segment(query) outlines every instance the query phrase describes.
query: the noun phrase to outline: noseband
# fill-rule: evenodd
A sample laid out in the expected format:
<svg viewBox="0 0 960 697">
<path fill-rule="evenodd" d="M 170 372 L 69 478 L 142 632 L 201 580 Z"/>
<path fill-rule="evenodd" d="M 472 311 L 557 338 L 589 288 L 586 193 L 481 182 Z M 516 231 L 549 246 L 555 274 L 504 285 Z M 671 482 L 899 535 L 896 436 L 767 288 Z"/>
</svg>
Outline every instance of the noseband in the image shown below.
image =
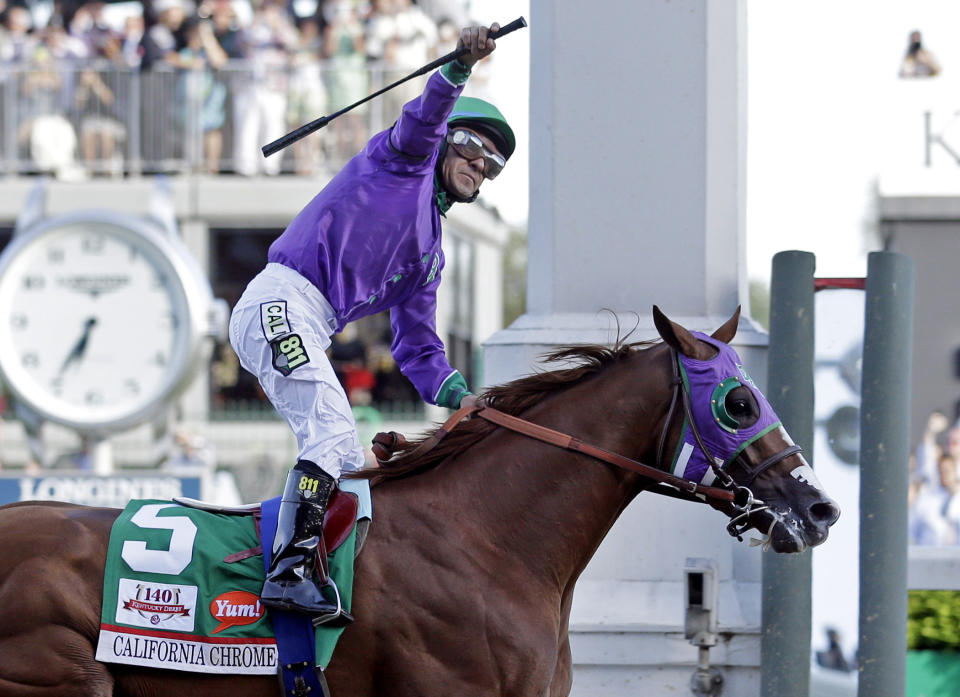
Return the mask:
<svg viewBox="0 0 960 697">
<path fill-rule="evenodd" d="M 671 348 L 671 362 L 673 370 L 673 392 L 670 405 L 658 443 L 656 464 L 658 469 L 664 470 L 663 456 L 666 438 L 672 423 L 678 400 L 682 403 L 685 416 L 695 441 L 709 464 L 716 480 L 722 489 L 733 493 L 731 520 L 726 527 L 728 533 L 742 541 L 742 535 L 750 526 L 749 519 L 753 514 L 770 509 L 764 502 L 754 496 L 750 486 L 761 473 L 790 456 L 803 451 L 800 446 L 793 444 L 755 465 L 751 464 L 744 452 L 740 452 L 725 464 L 723 459 L 714 457 L 704 441 L 693 415 L 690 391 L 680 372 L 680 357 L 678 352 Z M 734 462 L 738 465 L 744 476 L 744 484 L 738 484 L 728 470 Z M 669 493 L 660 488 L 656 488 L 657 493 Z"/>
</svg>

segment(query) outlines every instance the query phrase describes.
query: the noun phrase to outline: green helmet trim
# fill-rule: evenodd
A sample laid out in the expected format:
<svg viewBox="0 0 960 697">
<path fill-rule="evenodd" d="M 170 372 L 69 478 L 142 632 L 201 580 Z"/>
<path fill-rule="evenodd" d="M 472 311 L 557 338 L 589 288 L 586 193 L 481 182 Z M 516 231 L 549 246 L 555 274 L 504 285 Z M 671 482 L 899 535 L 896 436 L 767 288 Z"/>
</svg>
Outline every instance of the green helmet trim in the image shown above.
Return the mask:
<svg viewBox="0 0 960 697">
<path fill-rule="evenodd" d="M 455 103 L 453 110 L 447 120 L 449 126 L 462 121 L 464 126 L 473 123 L 491 129 L 501 137 L 497 145 L 505 159 L 509 159 L 516 147 L 516 139 L 513 131 L 500 111 L 493 105 L 479 98 L 460 96 Z"/>
</svg>

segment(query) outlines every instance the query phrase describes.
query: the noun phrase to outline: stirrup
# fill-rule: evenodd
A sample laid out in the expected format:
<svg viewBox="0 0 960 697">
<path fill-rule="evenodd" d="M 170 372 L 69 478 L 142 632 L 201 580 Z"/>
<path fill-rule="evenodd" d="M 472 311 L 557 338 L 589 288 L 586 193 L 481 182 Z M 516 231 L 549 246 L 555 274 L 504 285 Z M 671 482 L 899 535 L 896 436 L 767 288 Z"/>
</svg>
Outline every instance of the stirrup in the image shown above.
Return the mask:
<svg viewBox="0 0 960 697">
<path fill-rule="evenodd" d="M 339 590 L 333 579 L 328 577 L 324 583 L 324 587 L 332 588 L 336 597 L 337 610 L 335 612 L 316 616 L 311 620 L 313 627 L 326 626 L 333 628 L 340 627 L 344 627 L 352 623 L 354 619 L 352 615 L 344 609 Z"/>
</svg>

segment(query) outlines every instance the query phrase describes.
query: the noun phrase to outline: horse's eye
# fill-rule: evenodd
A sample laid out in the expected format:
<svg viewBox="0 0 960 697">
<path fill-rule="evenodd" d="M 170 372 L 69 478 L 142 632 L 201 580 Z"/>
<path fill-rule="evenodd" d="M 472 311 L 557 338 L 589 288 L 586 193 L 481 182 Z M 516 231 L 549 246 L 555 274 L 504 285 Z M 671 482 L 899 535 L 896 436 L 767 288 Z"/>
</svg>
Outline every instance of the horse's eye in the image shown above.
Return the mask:
<svg viewBox="0 0 960 697">
<path fill-rule="evenodd" d="M 750 404 L 746 399 L 740 398 L 741 399 L 728 400 L 727 408 L 730 413 L 735 416 L 740 416 L 749 414 L 750 410 Z"/>
<path fill-rule="evenodd" d="M 734 389 L 727 396 L 724 403 L 728 414 L 737 422 L 740 428 L 749 426 L 756 422 L 759 417 L 759 408 L 753 393 L 747 388 L 742 386 Z"/>
</svg>

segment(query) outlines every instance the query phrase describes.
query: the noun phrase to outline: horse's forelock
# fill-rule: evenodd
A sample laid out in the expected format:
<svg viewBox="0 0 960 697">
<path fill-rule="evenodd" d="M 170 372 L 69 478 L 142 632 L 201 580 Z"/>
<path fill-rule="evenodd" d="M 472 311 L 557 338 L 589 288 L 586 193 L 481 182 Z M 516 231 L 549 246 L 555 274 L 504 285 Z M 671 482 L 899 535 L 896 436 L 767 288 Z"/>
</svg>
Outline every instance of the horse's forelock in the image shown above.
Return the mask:
<svg viewBox="0 0 960 697">
<path fill-rule="evenodd" d="M 552 364 L 571 364 L 549 371 L 540 371 L 505 384 L 491 388 L 482 395 L 487 404 L 510 415 L 519 415 L 539 402 L 546 395 L 572 385 L 637 352 L 646 350 L 661 342 L 656 341 L 627 342 L 619 339 L 613 346 L 591 345 L 574 345 L 562 347 L 544 356 L 544 362 Z M 350 476 L 369 479 L 373 485 L 383 481 L 413 475 L 436 467 L 445 459 L 470 447 L 494 430 L 497 426 L 479 417 L 462 422 L 431 450 L 415 460 L 409 461 L 404 457 L 432 434 L 428 433 L 419 438 L 407 442 L 388 463 L 378 468 L 361 471 Z"/>
</svg>

